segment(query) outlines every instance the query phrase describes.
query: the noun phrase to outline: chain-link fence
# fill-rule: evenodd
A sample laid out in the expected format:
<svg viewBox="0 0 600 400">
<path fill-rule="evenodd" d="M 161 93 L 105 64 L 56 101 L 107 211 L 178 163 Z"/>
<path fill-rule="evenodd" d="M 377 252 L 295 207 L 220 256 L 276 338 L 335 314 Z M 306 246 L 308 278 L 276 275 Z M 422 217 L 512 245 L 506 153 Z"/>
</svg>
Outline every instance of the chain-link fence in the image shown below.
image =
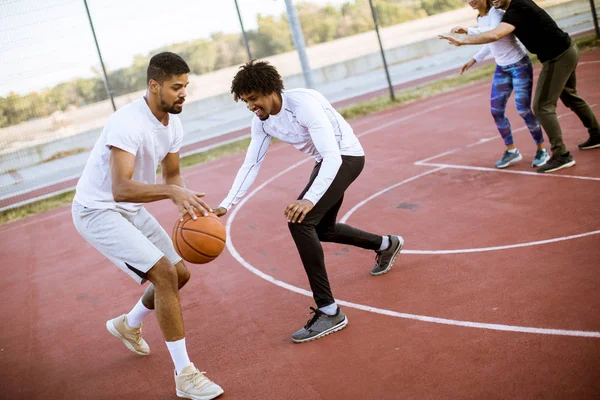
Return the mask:
<svg viewBox="0 0 600 400">
<path fill-rule="evenodd" d="M 289 0 L 246 0 L 228 1 L 171 0 L 168 4 L 157 0 L 0 0 L 0 169 L 0 210 L 73 187 L 106 120 L 113 110 L 138 98 L 145 92 L 147 63 L 152 55 L 167 50 L 180 54 L 191 67 L 188 96 L 182 119 L 186 133 L 185 142 L 189 149 L 202 146 L 203 141 L 247 128 L 251 119 L 242 105 L 233 102 L 229 93 L 230 82 L 238 66 L 250 58 L 267 59 L 279 69 L 288 88 L 305 86 L 308 72 L 311 86 L 322 92 L 333 102 L 342 102 L 457 67 L 473 49 L 457 50 L 438 40 L 437 35 L 457 25 L 475 25 L 475 13 L 464 0 L 318 0 L 293 1 L 297 20 L 305 46 L 305 58 L 300 58 L 294 47 L 299 35 L 290 28 Z M 570 32 L 591 31 L 593 26 L 588 0 L 546 0 L 540 3 Z M 377 21 L 388 70 L 389 82 L 384 71 L 373 15 Z"/>
</svg>

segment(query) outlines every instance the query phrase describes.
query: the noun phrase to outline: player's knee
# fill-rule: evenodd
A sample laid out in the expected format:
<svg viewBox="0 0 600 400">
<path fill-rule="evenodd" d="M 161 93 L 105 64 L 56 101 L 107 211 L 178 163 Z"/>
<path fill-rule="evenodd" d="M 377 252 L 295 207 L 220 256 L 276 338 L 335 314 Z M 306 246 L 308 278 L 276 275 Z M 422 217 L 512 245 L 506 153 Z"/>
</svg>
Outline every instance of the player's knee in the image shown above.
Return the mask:
<svg viewBox="0 0 600 400">
<path fill-rule="evenodd" d="M 177 271 L 173 265 L 163 256 L 148 272 L 148 278 L 155 286 L 160 287 L 176 287 L 178 280 L 178 275 Z"/>
<path fill-rule="evenodd" d="M 504 110 L 493 108 L 491 110 L 491 114 L 495 121 L 500 121 L 504 120 L 505 116 L 505 114 Z"/>
<path fill-rule="evenodd" d="M 539 101 L 534 101 L 533 106 L 532 108 L 534 113 L 536 116 L 546 114 L 544 113 L 548 113 L 548 106 L 543 103 Z"/>
<path fill-rule="evenodd" d="M 574 110 L 581 107 L 581 106 L 585 105 L 585 101 L 579 97 L 577 96 L 567 95 L 563 95 L 562 97 L 561 95 L 561 100 L 565 106 L 572 110 Z"/>
<path fill-rule="evenodd" d="M 189 270 L 184 266 L 183 267 L 183 268 L 178 269 L 177 273 L 178 277 L 178 285 L 180 289 L 190 280 L 191 276 L 191 274 Z"/>
<path fill-rule="evenodd" d="M 532 112 L 531 108 L 527 107 L 517 107 L 517 111 L 522 118 L 526 118 L 529 117 L 532 113 Z"/>
<path fill-rule="evenodd" d="M 290 222 L 288 222 L 288 227 L 292 235 L 292 236 L 304 234 L 311 229 L 314 229 L 314 226 L 309 225 L 304 222 L 299 223 L 299 222 L 294 223 Z"/>
</svg>

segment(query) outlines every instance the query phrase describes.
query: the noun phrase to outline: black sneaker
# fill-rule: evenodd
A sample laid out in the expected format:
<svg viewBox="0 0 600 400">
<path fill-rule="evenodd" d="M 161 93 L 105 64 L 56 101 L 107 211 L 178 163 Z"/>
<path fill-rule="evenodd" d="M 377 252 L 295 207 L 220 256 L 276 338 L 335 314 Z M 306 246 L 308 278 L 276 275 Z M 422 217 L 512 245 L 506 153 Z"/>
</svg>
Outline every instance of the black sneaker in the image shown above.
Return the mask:
<svg viewBox="0 0 600 400">
<path fill-rule="evenodd" d="M 586 141 L 578 145 L 579 149 L 583 150 L 596 148 L 600 147 L 600 135 L 596 135 L 594 136 L 590 136 L 590 138 Z"/>
<path fill-rule="evenodd" d="M 569 151 L 565 154 L 557 156 L 553 155 L 544 165 L 539 167 L 537 170 L 538 173 L 547 173 L 556 171 L 565 168 L 571 167 L 575 165 L 575 161 Z"/>
<path fill-rule="evenodd" d="M 390 244 L 386 250 L 376 252 L 376 263 L 371 269 L 370 273 L 375 276 L 385 274 L 392 268 L 394 261 L 399 253 L 402 249 L 404 244 L 404 240 L 401 236 L 389 235 Z"/>
<path fill-rule="evenodd" d="M 338 307 L 335 315 L 330 316 L 317 309 L 310 307 L 314 315 L 306 324 L 303 328 L 293 334 L 292 337 L 293 342 L 297 343 L 301 343 L 318 339 L 327 335 L 341 330 L 346 327 L 348 320 L 343 311 Z"/>
</svg>

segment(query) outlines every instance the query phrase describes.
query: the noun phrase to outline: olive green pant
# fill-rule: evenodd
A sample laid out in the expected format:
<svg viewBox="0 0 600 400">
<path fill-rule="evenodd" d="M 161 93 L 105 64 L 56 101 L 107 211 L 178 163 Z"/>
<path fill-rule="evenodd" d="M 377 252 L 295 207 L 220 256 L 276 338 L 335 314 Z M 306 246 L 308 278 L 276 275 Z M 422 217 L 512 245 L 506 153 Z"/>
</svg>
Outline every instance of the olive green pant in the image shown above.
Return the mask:
<svg viewBox="0 0 600 400">
<path fill-rule="evenodd" d="M 579 117 L 591 136 L 600 135 L 600 131 L 598 121 L 587 103 L 578 95 L 576 87 L 576 69 L 579 57 L 579 51 L 574 42 L 568 49 L 556 58 L 544 62 L 538 80 L 533 105 L 533 110 L 546 133 L 551 144 L 552 155 L 558 156 L 569 152 L 563 142 L 561 129 L 556 112 L 558 98 Z"/>
</svg>

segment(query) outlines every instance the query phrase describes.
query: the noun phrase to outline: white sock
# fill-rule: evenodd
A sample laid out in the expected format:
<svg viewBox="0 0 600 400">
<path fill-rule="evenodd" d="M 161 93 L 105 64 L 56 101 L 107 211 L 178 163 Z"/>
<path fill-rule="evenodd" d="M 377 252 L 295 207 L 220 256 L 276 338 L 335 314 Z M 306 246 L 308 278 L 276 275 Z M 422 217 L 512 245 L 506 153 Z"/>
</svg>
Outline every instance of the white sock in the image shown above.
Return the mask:
<svg viewBox="0 0 600 400">
<path fill-rule="evenodd" d="M 319 310 L 325 314 L 331 316 L 335 315 L 337 311 L 337 305 L 335 302 L 325 307 L 320 307 Z"/>
<path fill-rule="evenodd" d="M 145 307 L 140 299 L 133 308 L 126 316 L 127 325 L 131 327 L 136 327 L 140 326 L 144 318 L 153 311 Z"/>
<path fill-rule="evenodd" d="M 382 251 L 387 249 L 388 248 L 390 243 L 389 238 L 388 236 L 382 236 L 382 242 L 380 247 L 378 251 Z"/>
<path fill-rule="evenodd" d="M 516 148 L 508 150 L 509 153 L 515 153 L 519 150 Z"/>
<path fill-rule="evenodd" d="M 177 374 L 180 374 L 182 369 L 191 363 L 191 362 L 188 356 L 185 342 L 185 338 L 172 342 L 166 342 L 169 351 L 175 366 Z"/>
</svg>

